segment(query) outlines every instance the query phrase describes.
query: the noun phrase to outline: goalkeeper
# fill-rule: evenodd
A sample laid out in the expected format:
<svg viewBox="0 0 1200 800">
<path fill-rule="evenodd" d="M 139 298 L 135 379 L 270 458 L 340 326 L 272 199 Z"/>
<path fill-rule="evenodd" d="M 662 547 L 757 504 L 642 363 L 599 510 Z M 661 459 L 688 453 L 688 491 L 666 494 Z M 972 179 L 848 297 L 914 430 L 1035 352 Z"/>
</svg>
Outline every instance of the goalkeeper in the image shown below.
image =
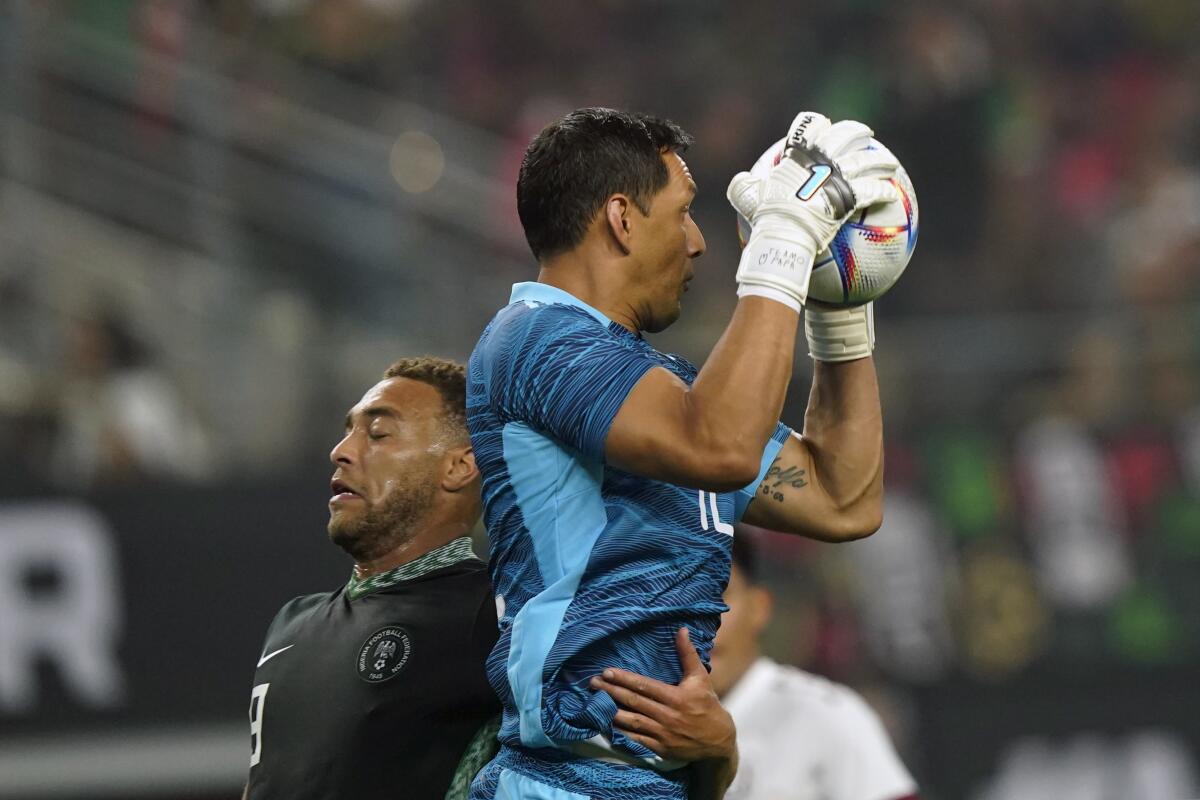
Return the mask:
<svg viewBox="0 0 1200 800">
<path fill-rule="evenodd" d="M 883 464 L 881 419 L 869 309 L 807 309 L 805 328 L 816 371 L 801 435 L 779 423 L 812 263 L 850 213 L 897 196 L 888 180 L 898 165 L 887 151 L 867 149 L 869 128 L 809 113 L 798 115 L 789 132 L 786 155 L 763 181 L 743 172 L 729 186 L 730 201 L 754 225 L 737 273 L 739 300 L 731 321 L 702 369 L 656 350 L 642 337 L 673 324 L 705 241 L 689 211 L 697 188 L 682 156 L 692 138 L 669 121 L 594 107 L 573 111 L 541 132 L 526 150 L 517 186 L 518 212 L 540 270 L 537 282 L 520 283 L 482 335 L 468 363 L 467 420 L 481 473 L 500 635 L 486 667 L 504 706 L 500 752 L 473 782 L 472 798 L 673 798 L 721 793 L 736 769 L 736 747 L 731 740 L 673 761 L 659 722 L 636 715 L 619 717 L 612 697 L 588 685 L 605 667 L 619 666 L 671 684 L 682 678 L 673 637 L 685 626 L 705 664 L 722 611 L 735 520 L 833 542 L 867 536 L 880 526 Z"/>
</svg>

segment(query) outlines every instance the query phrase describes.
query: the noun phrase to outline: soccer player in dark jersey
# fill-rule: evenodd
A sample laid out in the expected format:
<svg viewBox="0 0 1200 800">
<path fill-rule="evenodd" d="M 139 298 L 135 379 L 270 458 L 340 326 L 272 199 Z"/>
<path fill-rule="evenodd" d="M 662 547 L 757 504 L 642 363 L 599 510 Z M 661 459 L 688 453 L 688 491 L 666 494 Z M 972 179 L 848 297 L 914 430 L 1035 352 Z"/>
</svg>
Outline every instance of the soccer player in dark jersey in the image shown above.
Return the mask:
<svg viewBox="0 0 1200 800">
<path fill-rule="evenodd" d="M 480 517 L 480 481 L 464 418 L 463 366 L 431 357 L 398 360 L 347 414 L 345 435 L 330 454 L 334 465 L 328 534 L 355 562 L 350 582 L 335 592 L 298 597 L 285 605 L 269 627 L 255 673 L 250 710 L 252 754 L 245 796 L 251 800 L 329 800 L 333 798 L 443 800 L 454 778 L 464 788 L 493 750 L 499 704 L 485 677 L 484 661 L 497 637 L 495 603 L 484 564 L 474 557 L 468 535 Z"/>
<path fill-rule="evenodd" d="M 703 369 L 656 350 L 642 337 L 673 323 L 705 242 L 689 211 L 697 187 L 681 155 L 692 139 L 672 122 L 606 109 L 580 109 L 549 126 L 528 147 L 517 183 L 518 212 L 540 269 L 537 282 L 515 284 L 510 301 L 487 326 L 468 363 L 468 424 L 483 479 L 484 513 L 491 545 L 490 571 L 497 596 L 500 637 L 488 660 L 488 675 L 504 704 L 500 751 L 472 784 L 472 798 L 564 800 L 686 797 L 695 777 L 681 760 L 663 757 L 637 714 L 617 718 L 617 703 L 590 681 L 606 667 L 624 667 L 661 683 L 678 684 L 683 674 L 671 641 L 684 626 L 705 663 L 724 605 L 734 522 L 743 517 L 755 525 L 835 541 L 867 536 L 881 524 L 882 430 L 869 311 L 807 308 L 805 334 L 817 364 L 802 436 L 779 423 L 812 262 L 852 212 L 893 197 L 894 156 L 869 149 L 869 128 L 808 113 L 795 118 L 784 157 L 764 181 L 742 173 L 730 184 L 730 199 L 754 227 L 738 268 L 738 307 Z M 716 791 L 731 778 L 731 762 L 712 761 Z"/>
</svg>

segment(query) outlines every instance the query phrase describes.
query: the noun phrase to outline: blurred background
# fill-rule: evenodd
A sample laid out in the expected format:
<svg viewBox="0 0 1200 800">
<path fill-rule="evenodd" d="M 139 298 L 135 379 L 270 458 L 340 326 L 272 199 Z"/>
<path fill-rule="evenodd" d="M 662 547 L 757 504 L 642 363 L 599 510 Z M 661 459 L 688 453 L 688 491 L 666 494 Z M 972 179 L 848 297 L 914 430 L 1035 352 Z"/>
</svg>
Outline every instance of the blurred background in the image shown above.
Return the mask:
<svg viewBox="0 0 1200 800">
<path fill-rule="evenodd" d="M 687 158 L 701 189 L 694 214 L 709 240 L 681 320 L 654 343 L 701 363 L 732 312 L 737 243 L 723 188 L 806 108 L 867 121 L 907 166 L 921 199 L 922 239 L 906 276 L 876 310 L 888 445 L 888 511 L 882 531 L 864 542 L 832 547 L 773 535 L 767 542 L 778 609 L 767 641 L 770 655 L 856 686 L 883 716 L 930 800 L 1177 800 L 1200 796 L 1200 99 L 1200 5 L 1192 0 L 914 0 L 834 0 L 801 8 L 781 0 L 604 0 L 546 3 L 529 0 L 11 0 L 0 4 L 0 644 L 0 797 L 237 798 L 248 765 L 248 692 L 266 623 L 288 597 L 338 587 L 351 565 L 325 538 L 328 460 L 345 412 L 396 356 L 430 353 L 464 359 L 511 284 L 537 275 L 515 215 L 514 183 L 524 146 L 542 126 L 572 107 L 603 104 L 669 116 L 698 138 Z M 811 367 L 800 357 L 785 419 L 800 425 Z"/>
</svg>

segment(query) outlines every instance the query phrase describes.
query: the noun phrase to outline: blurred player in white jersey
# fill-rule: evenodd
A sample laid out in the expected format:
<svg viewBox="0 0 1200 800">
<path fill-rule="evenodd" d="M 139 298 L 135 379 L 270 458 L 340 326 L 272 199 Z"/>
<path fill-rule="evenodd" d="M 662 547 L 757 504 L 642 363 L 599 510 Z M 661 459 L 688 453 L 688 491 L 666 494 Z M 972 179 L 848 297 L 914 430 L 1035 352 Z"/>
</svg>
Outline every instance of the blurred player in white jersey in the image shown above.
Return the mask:
<svg viewBox="0 0 1200 800">
<path fill-rule="evenodd" d="M 736 723 L 740 764 L 738 773 L 726 796 L 727 800 L 915 800 L 918 790 L 874 711 L 852 689 L 798 669 L 777 663 L 761 654 L 760 636 L 771 616 L 772 596 L 758 581 L 753 535 L 739 526 L 733 542 L 733 568 L 724 598 L 730 609 L 723 616 L 712 653 L 712 684 Z"/>
</svg>

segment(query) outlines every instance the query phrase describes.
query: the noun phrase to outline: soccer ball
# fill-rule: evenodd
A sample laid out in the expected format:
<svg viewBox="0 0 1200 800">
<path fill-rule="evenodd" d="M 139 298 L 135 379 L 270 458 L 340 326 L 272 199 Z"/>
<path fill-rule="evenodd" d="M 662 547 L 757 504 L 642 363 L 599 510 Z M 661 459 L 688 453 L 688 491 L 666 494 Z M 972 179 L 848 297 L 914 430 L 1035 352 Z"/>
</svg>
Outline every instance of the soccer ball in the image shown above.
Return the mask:
<svg viewBox="0 0 1200 800">
<path fill-rule="evenodd" d="M 839 307 L 855 306 L 877 299 L 893 286 L 906 268 L 916 245 L 919 223 L 917 199 L 910 178 L 901 165 L 892 181 L 900 191 L 900 200 L 872 206 L 858 213 L 842 225 L 828 248 L 816 256 L 809 286 L 808 298 Z M 751 169 L 753 175 L 764 178 L 782 157 L 786 140 L 782 139 L 766 150 Z M 738 213 L 738 232 L 743 247 L 748 241 L 752 225 Z M 877 140 L 871 139 L 871 147 L 884 148 Z"/>
</svg>

